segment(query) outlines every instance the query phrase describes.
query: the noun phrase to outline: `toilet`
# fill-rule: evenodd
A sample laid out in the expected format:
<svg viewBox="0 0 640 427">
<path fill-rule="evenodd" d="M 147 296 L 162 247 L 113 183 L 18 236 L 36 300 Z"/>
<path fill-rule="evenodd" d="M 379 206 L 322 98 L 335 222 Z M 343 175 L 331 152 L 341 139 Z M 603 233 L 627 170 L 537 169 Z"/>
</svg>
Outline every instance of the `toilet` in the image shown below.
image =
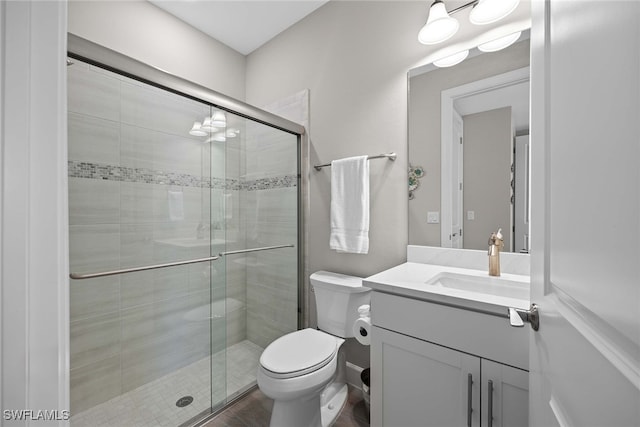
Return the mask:
<svg viewBox="0 0 640 427">
<path fill-rule="evenodd" d="M 327 427 L 332 425 L 345 404 L 347 397 L 346 370 L 346 360 L 344 352 L 341 347 L 346 338 L 353 337 L 352 326 L 358 316 L 358 307 L 370 302 L 370 289 L 362 286 L 362 278 L 324 271 L 319 271 L 309 276 L 316 298 L 318 330 L 309 328 L 293 332 L 276 339 L 264 350 L 260 358 L 257 379 L 260 390 L 274 402 L 270 423 L 270 427 Z"/>
</svg>

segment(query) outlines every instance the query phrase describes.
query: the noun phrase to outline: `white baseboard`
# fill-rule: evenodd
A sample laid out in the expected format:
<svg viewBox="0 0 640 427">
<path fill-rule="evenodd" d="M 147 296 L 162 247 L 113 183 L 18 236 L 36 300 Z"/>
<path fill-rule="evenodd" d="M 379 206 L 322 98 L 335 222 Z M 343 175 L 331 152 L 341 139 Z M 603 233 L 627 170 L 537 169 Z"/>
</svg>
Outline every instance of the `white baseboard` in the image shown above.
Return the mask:
<svg viewBox="0 0 640 427">
<path fill-rule="evenodd" d="M 347 361 L 346 363 L 347 367 L 346 371 L 347 383 L 354 388 L 361 390 L 362 388 L 362 384 L 360 375 L 364 368 L 358 366 Z"/>
</svg>

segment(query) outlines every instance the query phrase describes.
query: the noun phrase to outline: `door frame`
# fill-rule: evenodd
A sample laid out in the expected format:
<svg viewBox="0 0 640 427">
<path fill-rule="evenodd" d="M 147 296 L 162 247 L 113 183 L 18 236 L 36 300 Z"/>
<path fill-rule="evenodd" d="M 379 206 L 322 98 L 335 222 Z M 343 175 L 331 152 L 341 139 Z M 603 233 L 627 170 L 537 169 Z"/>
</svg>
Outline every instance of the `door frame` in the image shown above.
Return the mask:
<svg viewBox="0 0 640 427">
<path fill-rule="evenodd" d="M 0 2 L 0 42 L 5 50 L 0 58 L 1 102 L 4 108 L 0 108 L 0 242 L 0 286 L 2 297 L 0 304 L 0 321 L 3 331 L 0 341 L 0 401 L 4 410 L 23 411 L 28 408 L 34 412 L 48 410 L 56 420 L 44 424 L 69 425 L 69 319 L 67 158 L 66 111 L 66 61 L 67 2 L 62 1 L 51 2 Z M 14 415 L 7 425 L 33 425 L 28 414 L 23 412 L 22 417 Z"/>
<path fill-rule="evenodd" d="M 454 107 L 452 113 L 452 138 L 450 142 L 452 159 L 450 164 L 451 168 L 457 170 L 456 177 L 459 187 L 456 191 L 455 186 L 451 186 L 452 193 L 451 226 L 449 230 L 450 238 L 449 243 L 452 248 L 462 249 L 464 245 L 464 181 L 463 168 L 464 162 L 464 123 L 462 117 Z M 453 199 L 458 198 L 458 212 L 454 212 L 453 207 Z M 453 218 L 457 218 L 458 224 L 458 233 L 453 229 L 454 223 Z M 454 244 L 454 236 L 458 234 L 457 244 Z M 449 178 L 454 179 L 453 173 L 451 173 Z M 458 140 L 458 134 L 460 135 Z"/>
<path fill-rule="evenodd" d="M 448 89 L 441 92 L 441 247 L 451 247 L 451 241 L 449 237 L 452 221 L 452 184 L 450 179 L 442 179 L 442 177 L 450 177 L 452 172 L 452 158 L 451 141 L 453 137 L 453 120 L 454 102 L 458 99 L 530 81 L 530 67 L 528 66 Z"/>
</svg>

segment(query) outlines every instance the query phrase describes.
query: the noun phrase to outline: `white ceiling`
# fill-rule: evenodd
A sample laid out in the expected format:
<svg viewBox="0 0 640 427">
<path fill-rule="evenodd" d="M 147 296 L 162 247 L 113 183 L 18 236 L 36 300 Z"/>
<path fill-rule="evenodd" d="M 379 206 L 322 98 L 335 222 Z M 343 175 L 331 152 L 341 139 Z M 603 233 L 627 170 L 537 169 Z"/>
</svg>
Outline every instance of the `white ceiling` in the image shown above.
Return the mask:
<svg viewBox="0 0 640 427">
<path fill-rule="evenodd" d="M 247 55 L 327 2 L 329 0 L 286 0 L 282 1 L 262 0 L 148 0 L 148 1 L 226 45 L 243 54 Z"/>
</svg>

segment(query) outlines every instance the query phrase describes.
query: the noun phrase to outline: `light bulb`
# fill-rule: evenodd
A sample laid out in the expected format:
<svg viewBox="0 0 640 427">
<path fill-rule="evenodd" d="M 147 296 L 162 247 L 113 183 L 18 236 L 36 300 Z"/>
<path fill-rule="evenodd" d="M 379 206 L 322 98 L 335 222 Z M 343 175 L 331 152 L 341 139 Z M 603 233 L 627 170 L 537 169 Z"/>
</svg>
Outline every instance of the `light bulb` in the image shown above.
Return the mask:
<svg viewBox="0 0 640 427">
<path fill-rule="evenodd" d="M 215 111 L 212 116 L 211 119 L 211 125 L 220 128 L 222 128 L 226 127 L 226 117 L 223 111 Z"/>
<path fill-rule="evenodd" d="M 212 136 L 212 141 L 223 142 L 227 141 L 226 140 L 226 137 L 224 132 L 219 132 Z"/>
<path fill-rule="evenodd" d="M 469 50 L 465 50 L 438 60 L 434 61 L 433 64 L 438 67 L 450 67 L 455 65 L 463 61 L 469 55 Z"/>
<path fill-rule="evenodd" d="M 203 122 L 202 125 L 202 130 L 209 132 L 215 132 L 219 129 L 215 127 L 214 127 L 212 123 L 212 118 L 208 117 L 206 117 Z"/>
<path fill-rule="evenodd" d="M 428 18 L 426 23 L 420 31 L 418 35 L 418 40 L 422 43 L 427 45 L 440 43 L 452 37 L 457 31 L 459 27 L 459 23 L 456 19 L 449 16 L 444 4 L 441 0 L 436 0 L 430 8 Z"/>
<path fill-rule="evenodd" d="M 195 121 L 192 128 L 189 132 L 190 135 L 195 136 L 206 136 L 208 132 L 203 131 L 202 128 L 202 123 L 197 121 Z"/>
<path fill-rule="evenodd" d="M 470 22 L 477 25 L 483 25 L 493 23 L 507 16 L 516 9 L 520 1 L 521 0 L 479 0 L 479 2 L 474 6 L 470 13 L 469 18 Z"/>
<path fill-rule="evenodd" d="M 520 38 L 521 32 L 517 32 L 482 44 L 478 45 L 478 49 L 483 52 L 493 52 L 498 51 L 505 48 L 509 46 L 515 42 Z"/>
</svg>

